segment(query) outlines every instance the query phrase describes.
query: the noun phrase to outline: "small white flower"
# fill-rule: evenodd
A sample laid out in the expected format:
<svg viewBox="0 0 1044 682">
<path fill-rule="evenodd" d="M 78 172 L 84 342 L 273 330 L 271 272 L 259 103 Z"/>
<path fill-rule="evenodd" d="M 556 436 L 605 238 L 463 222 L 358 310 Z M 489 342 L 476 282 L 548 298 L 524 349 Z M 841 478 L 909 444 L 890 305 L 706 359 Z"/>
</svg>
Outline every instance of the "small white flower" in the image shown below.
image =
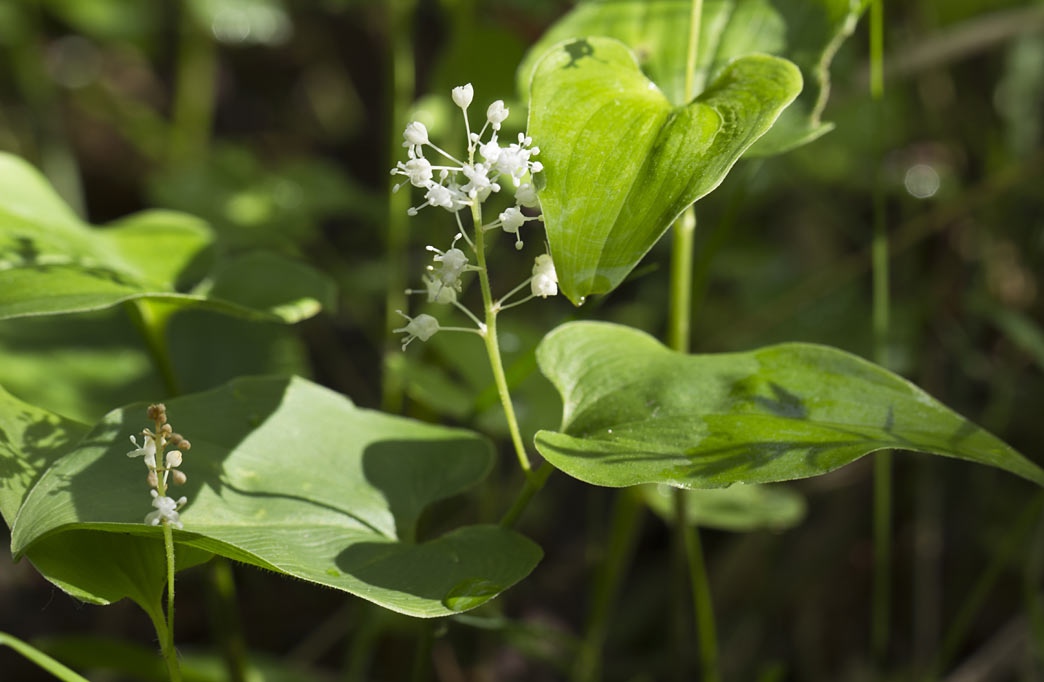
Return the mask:
<svg viewBox="0 0 1044 682">
<path fill-rule="evenodd" d="M 494 131 L 499 130 L 503 121 L 507 119 L 509 111 L 502 100 L 495 100 L 487 109 L 487 121 L 492 127 Z"/>
<path fill-rule="evenodd" d="M 447 304 L 451 304 L 456 301 L 457 290 L 451 286 L 446 286 L 440 281 L 430 275 L 423 275 L 422 280 L 426 288 L 422 290 L 407 289 L 406 294 L 426 294 L 428 303 Z"/>
<path fill-rule="evenodd" d="M 428 267 L 434 274 L 434 278 L 444 286 L 455 288 L 458 292 L 461 287 L 459 280 L 460 276 L 468 267 L 468 259 L 462 250 L 452 247 L 444 252 L 429 245 L 427 249 L 435 253 L 433 261 L 438 264 L 438 269 L 432 266 Z"/>
<path fill-rule="evenodd" d="M 410 148 L 418 148 L 428 143 L 429 141 L 427 129 L 422 122 L 414 121 L 407 125 L 403 133 L 404 141 L 403 146 Z"/>
<path fill-rule="evenodd" d="M 468 178 L 469 182 L 460 188 L 468 196 L 481 202 L 485 200 L 491 192 L 496 192 L 500 190 L 500 185 L 490 180 L 488 176 L 489 170 L 486 165 L 481 163 L 472 165 L 464 165 L 461 170 L 464 175 Z"/>
<path fill-rule="evenodd" d="M 462 86 L 454 87 L 452 90 L 452 98 L 455 104 L 462 109 L 467 109 L 472 101 L 474 92 L 471 82 Z"/>
<path fill-rule="evenodd" d="M 496 134 L 494 134 L 488 142 L 479 146 L 478 150 L 488 166 L 495 164 L 500 155 L 501 149 L 498 144 Z"/>
<path fill-rule="evenodd" d="M 411 184 L 416 187 L 421 188 L 428 187 L 433 178 L 433 172 L 432 167 L 429 161 L 423 157 L 417 157 L 411 159 L 405 163 L 399 162 L 396 169 L 393 173 L 406 176 Z"/>
<path fill-rule="evenodd" d="M 497 171 L 511 176 L 516 187 L 520 186 L 521 178 L 530 172 L 536 173 L 542 170 L 542 164 L 530 161 L 531 157 L 539 153 L 539 148 L 531 147 L 532 139 L 520 133 L 518 138 L 519 142 L 502 149 L 494 166 Z"/>
<path fill-rule="evenodd" d="M 516 249 L 521 250 L 523 245 L 519 232 L 519 228 L 525 223 L 526 218 L 518 207 L 510 207 L 498 215 L 503 230 L 507 233 L 516 235 Z"/>
<path fill-rule="evenodd" d="M 405 318 L 408 322 L 406 326 L 393 330 L 394 333 L 405 333 L 406 336 L 402 344 L 403 351 L 414 339 L 419 338 L 422 342 L 426 342 L 430 338 L 439 331 L 439 324 L 437 319 L 427 314 L 421 314 L 414 318 L 409 317 L 400 311 L 395 311 Z"/>
<path fill-rule="evenodd" d="M 175 468 L 181 465 L 183 458 L 182 453 L 178 450 L 175 449 L 168 452 L 165 458 L 165 468 L 170 469 Z"/>
<path fill-rule="evenodd" d="M 144 456 L 144 461 L 147 467 L 151 469 L 156 469 L 156 459 L 157 445 L 154 434 L 147 430 L 143 431 L 144 439 L 143 445 L 139 447 L 134 436 L 130 435 L 130 440 L 136 449 L 127 453 L 127 457 L 133 457 Z"/>
<path fill-rule="evenodd" d="M 558 289 L 557 285 L 558 281 L 557 276 L 551 256 L 548 254 L 543 254 L 536 257 L 534 266 L 532 271 L 533 277 L 531 281 L 531 291 L 533 296 L 544 298 L 551 296 L 557 295 Z"/>
<path fill-rule="evenodd" d="M 182 529 L 183 525 L 180 521 L 179 509 L 187 502 L 187 498 L 183 496 L 176 501 L 169 497 L 159 495 L 155 489 L 150 491 L 153 498 L 152 506 L 157 510 L 146 515 L 144 522 L 148 525 L 157 526 L 163 523 L 177 529 Z"/>
<path fill-rule="evenodd" d="M 535 189 L 531 183 L 522 183 L 515 192 L 515 198 L 521 206 L 525 206 L 531 208 L 539 208 L 539 201 Z"/>
</svg>

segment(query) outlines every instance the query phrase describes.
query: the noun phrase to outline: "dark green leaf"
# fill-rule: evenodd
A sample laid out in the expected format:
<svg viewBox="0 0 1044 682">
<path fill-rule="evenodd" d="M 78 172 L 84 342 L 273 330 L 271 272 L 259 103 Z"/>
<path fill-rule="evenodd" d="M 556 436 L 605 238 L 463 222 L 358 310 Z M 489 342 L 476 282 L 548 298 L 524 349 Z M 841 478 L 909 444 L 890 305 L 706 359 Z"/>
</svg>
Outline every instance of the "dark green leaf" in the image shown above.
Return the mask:
<svg viewBox="0 0 1044 682">
<path fill-rule="evenodd" d="M 876 450 L 897 449 L 933 453 L 998 467 L 1044 486 L 1044 471 L 992 435 L 954 413 L 909 382 L 856 356 L 828 347 L 805 344 L 784 344 L 744 353 L 688 355 L 671 351 L 647 334 L 625 327 L 600 323 L 570 323 L 551 331 L 537 351 L 541 369 L 559 390 L 565 407 L 561 432 L 543 431 L 536 435 L 537 450 L 555 466 L 576 478 L 598 485 L 617 487 L 659 482 L 682 488 L 713 488 L 738 483 L 763 483 L 809 477 L 827 473 Z"/>
<path fill-rule="evenodd" d="M 609 292 L 621 282 L 684 209 L 716 187 L 747 148 L 767 130 L 801 89 L 801 73 L 788 61 L 764 55 L 743 57 L 729 64 L 702 95 L 686 106 L 675 108 L 641 72 L 630 51 L 616 39 L 592 38 L 565 43 L 548 52 L 537 66 L 532 83 L 529 131 L 539 146 L 545 183 L 539 199 L 562 292 L 578 305 L 588 294 Z"/>
<path fill-rule="evenodd" d="M 681 491 L 686 497 L 686 518 L 690 524 L 714 529 L 737 532 L 747 532 L 764 529 L 781 530 L 795 526 L 804 519 L 806 508 L 805 499 L 798 493 L 784 486 L 734 484 L 727 488 Z M 662 484 L 642 486 L 642 495 L 651 509 L 668 523 L 672 523 L 675 516 L 673 496 L 680 491 Z"/>
<path fill-rule="evenodd" d="M 193 443 L 182 467 L 189 477 L 183 492 L 190 500 L 181 517 L 186 529 L 174 533 L 179 547 L 193 547 L 346 591 L 405 614 L 424 617 L 444 615 L 477 606 L 525 577 L 541 557 L 539 547 L 517 533 L 494 526 L 466 526 L 424 542 L 413 541 L 417 519 L 427 505 L 465 491 L 487 475 L 494 457 L 489 443 L 472 432 L 430 425 L 354 407 L 346 398 L 301 379 L 260 378 L 237 380 L 217 390 L 167 401 L 171 423 Z M 127 460 L 128 436 L 146 426 L 143 406 L 135 406 L 110 413 L 67 455 L 49 469 L 27 498 L 12 531 L 12 550 L 16 555 L 52 538 L 61 539 L 72 531 L 108 531 L 158 541 L 159 529 L 141 523 L 151 509 L 141 460 Z M 481 595 L 471 588 L 481 583 Z"/>
</svg>

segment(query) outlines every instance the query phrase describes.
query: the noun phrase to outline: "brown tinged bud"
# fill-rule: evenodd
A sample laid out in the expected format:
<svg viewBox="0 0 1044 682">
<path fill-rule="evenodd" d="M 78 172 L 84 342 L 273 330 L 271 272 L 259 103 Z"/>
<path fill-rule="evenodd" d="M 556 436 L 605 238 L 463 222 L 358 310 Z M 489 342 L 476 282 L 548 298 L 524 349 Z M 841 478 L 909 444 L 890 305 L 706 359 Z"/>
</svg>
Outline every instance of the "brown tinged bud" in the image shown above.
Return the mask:
<svg viewBox="0 0 1044 682">
<path fill-rule="evenodd" d="M 147 481 L 148 485 L 152 488 L 158 488 L 159 483 L 157 474 L 155 470 L 150 470 L 147 477 Z"/>
<path fill-rule="evenodd" d="M 161 403 L 150 405 L 147 411 L 147 416 L 159 425 L 163 425 L 167 422 L 166 409 L 165 405 Z"/>
<path fill-rule="evenodd" d="M 173 432 L 172 428 L 170 424 L 164 424 L 160 430 L 160 435 L 167 437 L 171 436 Z"/>
<path fill-rule="evenodd" d="M 172 433 L 168 439 L 169 444 L 174 447 L 177 447 L 179 443 L 184 439 L 180 434 L 176 433 Z"/>
<path fill-rule="evenodd" d="M 186 483 L 187 479 L 186 475 L 182 471 L 178 470 L 172 470 L 172 482 L 176 485 L 182 485 Z"/>
<path fill-rule="evenodd" d="M 188 440 L 182 439 L 177 446 L 179 450 L 187 451 L 191 448 L 191 444 Z"/>
</svg>

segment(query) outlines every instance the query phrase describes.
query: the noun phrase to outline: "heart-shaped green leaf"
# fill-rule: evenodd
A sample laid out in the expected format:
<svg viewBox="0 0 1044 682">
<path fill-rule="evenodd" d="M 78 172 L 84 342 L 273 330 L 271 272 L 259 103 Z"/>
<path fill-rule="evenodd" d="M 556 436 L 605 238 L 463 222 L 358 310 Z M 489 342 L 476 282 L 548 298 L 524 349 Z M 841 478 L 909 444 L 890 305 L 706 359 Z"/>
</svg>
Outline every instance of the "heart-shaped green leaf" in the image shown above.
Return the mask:
<svg viewBox="0 0 1044 682">
<path fill-rule="evenodd" d="M 785 344 L 743 353 L 688 355 L 670 350 L 648 335 L 626 327 L 600 323 L 570 323 L 551 331 L 537 350 L 541 369 L 559 391 L 565 404 L 561 432 L 541 431 L 536 435 L 536 447 L 548 461 L 571 476 L 596 485 L 618 487 L 657 482 L 684 488 L 712 488 L 738 483 L 761 483 L 803 478 L 827 473 L 872 452 L 890 448 L 939 454 L 998 467 L 1044 486 L 1044 471 L 1001 441 L 950 410 L 907 381 L 854 355 L 828 347 L 806 344 Z"/>
<path fill-rule="evenodd" d="M 538 63 L 532 82 L 529 132 L 539 146 L 545 184 L 539 195 L 552 255 L 563 293 L 578 305 L 588 294 L 609 292 L 621 282 L 684 209 L 715 188 L 746 149 L 772 126 L 777 117 L 801 90 L 801 73 L 789 61 L 769 56 L 748 56 L 730 63 L 695 101 L 676 109 L 641 71 L 627 47 L 612 38 L 590 38 L 559 44 Z"/>
<path fill-rule="evenodd" d="M 226 261 L 207 277 L 213 236 L 206 224 L 191 216 L 169 211 L 148 211 L 125 218 L 104 229 L 93 228 L 80 220 L 33 167 L 17 157 L 0 152 L 0 319 L 95 310 L 140 298 L 163 300 L 182 306 L 198 306 L 246 318 L 292 323 L 314 315 L 321 307 L 331 307 L 335 286 L 326 276 L 305 265 L 267 254 L 250 254 Z"/>
<path fill-rule="evenodd" d="M 759 52 L 787 58 L 800 68 L 806 85 L 795 103 L 787 109 L 772 129 L 747 152 L 747 156 L 777 154 L 810 141 L 829 131 L 833 126 L 820 120 L 829 92 L 829 65 L 840 44 L 850 35 L 867 4 L 864 0 L 703 0 L 693 91 L 699 93 L 735 58 Z M 620 40 L 634 51 L 644 71 L 674 105 L 685 104 L 685 78 L 692 4 L 690 0 L 595 0 L 581 3 L 551 27 L 530 50 L 518 70 L 518 92 L 527 93 L 537 62 L 556 42 L 602 35 Z"/>
<path fill-rule="evenodd" d="M 778 531 L 798 525 L 805 518 L 806 504 L 803 496 L 790 488 L 780 485 L 749 485 L 735 484 L 727 488 L 688 490 L 681 491 L 663 484 L 641 486 L 642 497 L 651 509 L 667 523 L 673 523 L 675 518 L 674 495 L 680 493 L 686 496 L 686 520 L 692 525 L 734 532 L 748 532 L 765 529 Z"/>
<path fill-rule="evenodd" d="M 166 404 L 173 426 L 193 442 L 182 467 L 189 479 L 182 492 L 190 501 L 181 516 L 185 529 L 174 533 L 179 547 L 193 547 L 353 593 L 393 610 L 420 617 L 445 615 L 477 606 L 525 577 L 541 558 L 540 548 L 520 534 L 492 525 L 465 526 L 420 543 L 414 540 L 418 518 L 427 505 L 467 490 L 487 475 L 494 458 L 489 442 L 472 432 L 431 425 L 354 407 L 346 398 L 302 379 L 254 378 L 234 381 L 217 390 L 171 400 Z M 151 509 L 141 460 L 127 460 L 128 436 L 146 426 L 142 405 L 111 412 L 43 475 L 26 498 L 12 529 L 12 552 L 33 552 L 39 543 L 78 532 L 105 531 L 156 540 L 160 531 L 141 522 Z"/>
<path fill-rule="evenodd" d="M 29 549 L 27 557 L 46 578 L 70 594 L 88 602 L 105 604 L 130 597 L 148 611 L 158 608 L 163 588 L 166 565 L 160 538 L 80 531 L 46 538 Z M 53 463 L 72 450 L 77 442 L 89 429 L 85 426 L 21 402 L 0 388 L 0 514 L 10 527 L 30 490 Z M 205 562 L 210 555 L 193 547 L 178 556 L 179 569 Z M 118 557 L 118 565 L 113 563 L 113 557 Z"/>
</svg>

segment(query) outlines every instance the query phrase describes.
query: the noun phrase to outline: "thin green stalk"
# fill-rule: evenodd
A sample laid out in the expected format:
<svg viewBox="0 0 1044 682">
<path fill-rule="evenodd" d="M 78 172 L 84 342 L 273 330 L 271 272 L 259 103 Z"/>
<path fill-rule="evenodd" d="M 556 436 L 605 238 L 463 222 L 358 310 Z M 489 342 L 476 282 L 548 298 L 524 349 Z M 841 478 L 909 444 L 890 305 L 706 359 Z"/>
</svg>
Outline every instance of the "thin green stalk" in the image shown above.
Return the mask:
<svg viewBox="0 0 1044 682">
<path fill-rule="evenodd" d="M 211 136 L 217 79 L 217 62 L 216 47 L 213 39 L 208 32 L 198 25 L 190 11 L 187 0 L 181 2 L 177 67 L 168 153 L 169 160 L 172 165 L 199 161 L 205 156 Z"/>
<path fill-rule="evenodd" d="M 25 642 L 5 632 L 0 632 L 0 646 L 8 646 L 21 655 L 64 682 L 90 682 L 87 679 L 51 657 Z"/>
<path fill-rule="evenodd" d="M 160 642 L 162 655 L 167 665 L 170 682 L 181 682 L 181 674 L 174 642 L 174 585 L 175 563 L 174 550 L 171 527 L 165 522 L 162 526 L 167 567 L 167 608 L 166 619 L 164 623 L 161 610 L 154 614 L 150 612 Z"/>
<path fill-rule="evenodd" d="M 688 568 L 688 580 L 691 590 L 697 626 L 701 668 L 704 680 L 714 682 L 719 679 L 716 628 L 708 577 L 697 527 L 689 525 L 685 512 L 686 501 L 682 490 L 675 490 L 675 531 L 676 555 L 684 555 Z M 672 248 L 668 321 L 668 344 L 672 349 L 682 352 L 690 351 L 691 301 L 693 282 L 693 246 L 696 221 L 694 208 L 690 207 L 675 224 Z M 689 44 L 687 55 L 685 100 L 690 101 L 694 95 L 696 66 L 702 11 L 702 0 L 693 0 L 691 6 Z"/>
<path fill-rule="evenodd" d="M 411 682 L 426 682 L 430 678 L 433 638 L 434 640 L 433 623 L 429 621 L 423 620 L 418 623 L 419 628 L 411 675 Z"/>
<path fill-rule="evenodd" d="M 493 299 L 487 268 L 485 253 L 485 240 L 482 225 L 481 208 L 477 202 L 472 205 L 472 216 L 475 229 L 475 245 L 476 257 L 485 313 L 485 328 L 482 333 L 497 389 L 507 422 L 511 438 L 519 464 L 528 479 L 533 477 L 532 467 L 524 446 L 507 383 L 498 343 L 496 320 L 499 309 Z"/>
<path fill-rule="evenodd" d="M 387 412 L 397 413 L 402 411 L 404 396 L 404 358 L 391 330 L 402 325 L 397 311 L 407 309 L 406 299 L 409 231 L 408 211 L 410 199 L 410 191 L 394 192 L 395 178 L 389 175 L 387 189 L 387 213 L 383 230 L 385 237 L 385 259 L 388 279 L 385 289 L 385 352 L 382 372 L 382 409 Z M 411 23 L 414 5 L 414 0 L 396 0 L 387 5 L 387 41 L 389 48 L 390 111 L 388 154 L 386 167 L 392 167 L 395 156 L 402 151 L 400 134 L 414 95 L 415 81 Z"/>
<path fill-rule="evenodd" d="M 1044 508 L 1044 493 L 1038 493 L 1028 504 L 1005 538 L 999 550 L 993 553 L 991 560 L 965 598 L 955 617 L 951 620 L 942 644 L 931 671 L 924 679 L 928 680 L 936 680 L 950 663 L 963 645 L 976 616 L 986 603 L 988 596 L 1017 551 L 1024 545 L 1027 536 Z"/>
<path fill-rule="evenodd" d="M 602 655 L 613 612 L 622 581 L 632 561 L 644 506 L 636 488 L 622 490 L 616 495 L 610 529 L 609 542 L 606 555 L 599 567 L 592 592 L 591 607 L 587 618 L 586 632 L 574 670 L 573 679 L 577 682 L 593 682 L 602 679 Z"/>
<path fill-rule="evenodd" d="M 515 526 L 531 500 L 543 487 L 554 468 L 550 463 L 545 461 L 532 476 L 527 477 L 525 485 L 510 508 L 501 519 L 500 526 L 506 528 L 511 528 Z"/>
<path fill-rule="evenodd" d="M 141 334 L 154 366 L 160 375 L 168 395 L 175 396 L 182 392 L 173 368 L 166 338 L 167 325 L 172 310 L 171 308 L 142 299 L 125 302 L 124 307 L 135 326 Z"/>
<path fill-rule="evenodd" d="M 239 617 L 235 582 L 231 564 L 226 558 L 216 556 L 210 563 L 210 572 L 211 614 L 214 632 L 222 651 L 229 682 L 246 682 L 248 668 L 245 642 Z"/>
<path fill-rule="evenodd" d="M 875 133 L 878 141 L 877 166 L 873 190 L 872 295 L 872 320 L 875 361 L 887 367 L 887 351 L 890 321 L 889 262 L 889 246 L 885 213 L 880 141 L 882 123 L 881 104 L 884 90 L 883 71 L 883 3 L 879 0 L 872 0 L 870 9 L 871 95 L 875 103 L 876 117 Z M 874 555 L 873 599 L 871 632 L 873 653 L 879 662 L 886 657 L 889 641 L 891 598 L 892 487 L 892 451 L 880 451 L 874 457 L 873 532 Z"/>
</svg>

